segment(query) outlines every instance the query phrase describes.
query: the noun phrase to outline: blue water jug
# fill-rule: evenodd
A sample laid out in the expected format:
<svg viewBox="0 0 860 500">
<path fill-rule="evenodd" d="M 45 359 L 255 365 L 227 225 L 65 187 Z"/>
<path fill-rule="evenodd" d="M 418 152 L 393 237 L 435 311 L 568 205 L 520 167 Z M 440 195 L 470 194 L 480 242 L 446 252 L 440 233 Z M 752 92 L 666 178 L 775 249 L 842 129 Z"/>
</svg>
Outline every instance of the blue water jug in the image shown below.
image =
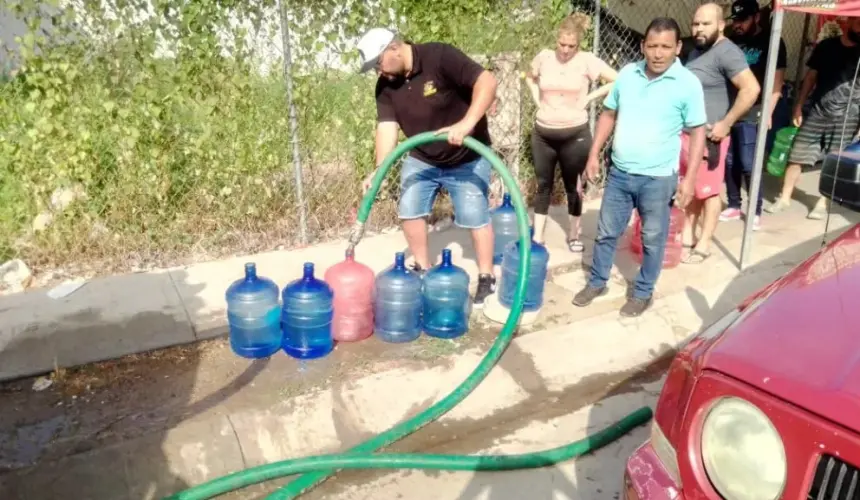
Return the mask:
<svg viewBox="0 0 860 500">
<path fill-rule="evenodd" d="M 248 358 L 265 358 L 280 350 L 282 336 L 279 318 L 279 288 L 272 280 L 257 276 L 256 264 L 248 262 L 245 266 L 245 277 L 232 283 L 226 292 L 230 344 L 233 352 L 240 356 Z"/>
<path fill-rule="evenodd" d="M 303 277 L 292 282 L 285 287 L 282 294 L 283 309 L 281 320 L 283 331 L 283 348 L 286 353 L 295 358 L 302 359 L 313 359 L 323 357 L 333 350 L 332 320 L 333 316 L 333 291 L 325 282 L 314 277 L 314 263 L 305 263 Z"/>
<path fill-rule="evenodd" d="M 422 291 L 422 279 L 415 273 L 406 268 L 404 252 L 398 252 L 395 256 L 394 265 L 378 275 L 375 282 L 376 296 L 374 304 L 374 334 L 386 342 L 399 343 L 412 341 L 417 339 L 421 333 Z"/>
<path fill-rule="evenodd" d="M 470 278 L 466 270 L 452 264 L 451 250 L 446 248 L 442 252 L 442 263 L 428 270 L 423 279 L 423 311 L 422 315 L 423 331 L 429 336 L 446 339 L 451 339 L 461 336 L 467 332 L 469 320 L 469 286 Z"/>
<path fill-rule="evenodd" d="M 537 311 L 542 305 L 549 260 L 549 253 L 545 246 L 533 240 L 534 228 L 530 228 L 531 250 L 528 283 L 523 306 L 523 312 Z M 514 294 L 516 287 L 520 259 L 519 252 L 521 242 L 517 241 L 507 246 L 503 257 L 499 301 L 504 307 L 512 308 Z"/>
<path fill-rule="evenodd" d="M 508 244 L 517 240 L 519 233 L 516 213 L 511 201 L 511 197 L 509 193 L 504 193 L 502 204 L 493 211 L 491 218 L 491 222 L 494 234 L 494 266 L 502 263 L 504 251 Z"/>
</svg>

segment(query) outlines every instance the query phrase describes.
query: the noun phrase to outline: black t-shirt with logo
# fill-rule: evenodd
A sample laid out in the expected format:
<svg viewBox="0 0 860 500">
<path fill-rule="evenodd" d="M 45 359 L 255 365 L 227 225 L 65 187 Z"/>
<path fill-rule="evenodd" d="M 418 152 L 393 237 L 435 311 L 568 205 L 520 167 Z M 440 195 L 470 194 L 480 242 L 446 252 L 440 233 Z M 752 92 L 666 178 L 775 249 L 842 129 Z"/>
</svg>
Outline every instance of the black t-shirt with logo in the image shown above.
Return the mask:
<svg viewBox="0 0 860 500">
<path fill-rule="evenodd" d="M 412 72 L 408 78 L 392 81 L 379 77 L 376 88 L 377 117 L 379 122 L 396 121 L 407 137 L 453 125 L 464 118 L 471 104 L 473 87 L 484 68 L 455 47 L 446 43 L 412 44 Z M 455 166 L 478 158 L 478 154 L 464 147 L 453 146 L 443 141 L 418 146 L 410 154 L 420 160 L 441 167 Z M 471 136 L 487 146 L 491 144 L 487 120 L 485 115 L 476 125 Z"/>
<path fill-rule="evenodd" d="M 757 122 L 760 115 L 763 96 L 765 92 L 764 85 L 769 54 L 770 37 L 769 32 L 762 30 L 757 34 L 748 36 L 732 35 L 731 39 L 744 53 L 747 63 L 762 88 L 756 103 L 741 120 L 745 121 Z M 784 70 L 787 66 L 787 51 L 784 41 L 780 37 L 776 66 L 776 70 Z"/>
<path fill-rule="evenodd" d="M 810 97 L 812 108 L 831 116 L 839 116 L 846 111 L 856 69 L 860 55 L 860 46 L 849 47 L 843 44 L 840 37 L 833 37 L 821 41 L 814 48 L 807 64 L 809 68 L 817 71 L 817 78 L 815 87 Z M 856 112 L 856 108 L 860 99 L 860 92 L 855 90 L 853 100 L 854 107 L 852 111 Z"/>
</svg>

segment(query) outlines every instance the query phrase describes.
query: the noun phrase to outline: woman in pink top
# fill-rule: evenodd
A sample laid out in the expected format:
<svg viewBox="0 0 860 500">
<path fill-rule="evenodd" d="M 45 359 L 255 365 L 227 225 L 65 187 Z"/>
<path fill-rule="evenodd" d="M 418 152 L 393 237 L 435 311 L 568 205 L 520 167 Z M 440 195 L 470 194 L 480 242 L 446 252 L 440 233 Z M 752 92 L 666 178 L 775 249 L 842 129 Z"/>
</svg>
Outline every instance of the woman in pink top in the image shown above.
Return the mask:
<svg viewBox="0 0 860 500">
<path fill-rule="evenodd" d="M 579 50 L 580 41 L 590 25 L 590 17 L 583 14 L 571 14 L 560 24 L 556 50 L 543 50 L 533 60 L 526 80 L 538 108 L 535 126 L 532 133 L 531 142 L 537 187 L 534 203 L 534 239 L 542 243 L 555 175 L 555 166 L 559 163 L 568 201 L 569 225 L 567 244 L 572 252 L 582 252 L 580 221 L 582 210 L 582 201 L 578 187 L 578 181 L 584 170 L 592 141 L 588 120 L 588 104 L 593 100 L 606 95 L 617 76 L 616 71 L 592 53 Z M 591 84 L 600 81 L 609 82 L 594 92 L 589 93 Z"/>
</svg>

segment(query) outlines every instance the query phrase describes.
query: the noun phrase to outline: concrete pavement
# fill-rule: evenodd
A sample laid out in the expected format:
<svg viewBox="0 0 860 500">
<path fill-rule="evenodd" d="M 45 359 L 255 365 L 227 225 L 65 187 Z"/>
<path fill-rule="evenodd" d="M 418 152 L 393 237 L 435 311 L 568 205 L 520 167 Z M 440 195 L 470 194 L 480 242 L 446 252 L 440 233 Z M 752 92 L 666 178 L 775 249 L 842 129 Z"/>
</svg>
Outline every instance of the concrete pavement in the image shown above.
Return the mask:
<svg viewBox="0 0 860 500">
<path fill-rule="evenodd" d="M 336 241 L 304 248 L 270 252 L 172 269 L 94 279 L 72 294 L 59 300 L 49 298 L 45 289 L 0 297 L 0 381 L 49 372 L 57 368 L 65 368 L 215 337 L 226 334 L 226 306 L 224 294 L 231 283 L 242 276 L 244 262 L 256 261 L 259 273 L 273 279 L 281 287 L 301 276 L 303 262 L 315 262 L 317 276 L 321 278 L 328 267 L 343 260 L 346 241 Z M 378 273 L 392 264 L 395 251 L 406 251 L 405 241 L 399 230 L 388 233 L 366 236 L 356 250 L 357 258 Z M 469 233 L 456 227 L 431 233 L 431 256 L 438 258 L 443 248 L 451 248 L 455 263 L 465 268 L 477 282 L 477 269 Z M 551 256 L 550 269 L 578 263 L 581 257 L 568 251 L 565 243 L 564 232 L 556 222 L 550 221 L 547 233 L 547 241 Z M 555 219 L 563 220 L 563 210 L 557 208 Z M 596 203 L 591 206 L 592 214 L 596 213 Z"/>
<path fill-rule="evenodd" d="M 740 247 L 741 223 L 720 224 L 717 253 L 703 265 L 681 267 L 665 271 L 658 286 L 654 308 L 639 319 L 621 319 L 617 313 L 636 266 L 626 249 L 620 249 L 609 295 L 582 309 L 569 306 L 570 295 L 586 282 L 578 257 L 551 243 L 564 241 L 559 225 L 553 224 L 549 237 L 556 270 L 546 288 L 550 294 L 543 321 L 519 333 L 496 369 L 462 404 L 414 437 L 394 447 L 400 451 L 421 451 L 460 442 L 472 445 L 456 452 L 484 450 L 492 443 L 530 445 L 532 450 L 554 445 L 545 426 L 526 439 L 512 423 L 531 419 L 536 407 L 548 418 L 569 418 L 570 440 L 582 435 L 585 419 L 597 426 L 620 415 L 609 412 L 603 420 L 580 408 L 584 397 L 610 389 L 656 359 L 673 352 L 705 324 L 711 322 L 754 291 L 772 281 L 819 249 L 824 222 L 804 219 L 805 212 L 799 205 L 787 213 L 766 217 L 764 229 L 755 236 L 750 269 L 738 274 L 734 260 Z M 443 397 L 469 374 L 486 351 L 487 345 L 439 352 L 429 362 L 389 359 L 377 370 L 331 371 L 326 384 L 302 390 L 286 390 L 243 405 L 216 404 L 198 413 L 166 421 L 162 430 L 81 451 L 71 448 L 64 458 L 47 460 L 0 475 L 0 499 L 64 499 L 73 490 L 77 497 L 92 499 L 152 499 L 249 466 L 348 448 L 410 416 Z M 60 301 L 26 294 L 0 300 L 1 371 L 10 363 L 20 372 L 28 368 L 16 358 L 51 346 L 53 356 L 88 344 L 118 346 L 133 353 L 142 344 L 129 326 L 144 328 L 145 321 L 135 315 L 156 314 L 163 322 L 136 332 L 152 344 L 188 342 L 223 332 L 223 290 L 240 274 L 244 257 L 225 262 L 97 281 Z M 343 244 L 334 244 L 289 252 L 275 252 L 254 257 L 262 272 L 282 285 L 299 275 L 302 262 L 313 259 L 321 270 L 342 258 Z M 377 270 L 387 267 L 401 239 L 398 233 L 364 239 L 358 257 Z M 459 477 L 443 498 L 482 498 L 482 478 L 466 482 Z M 450 243 L 459 258 L 470 245 L 458 242 L 454 231 L 434 234 L 435 254 Z M 859 218 L 854 214 L 833 216 L 831 230 L 836 234 Z M 333 498 L 361 498 L 355 490 L 329 490 Z M 584 226 L 593 231 L 596 208 L 590 207 Z M 558 491 L 588 491 L 581 481 Z M 8 332 L 25 334 L 25 342 L 11 343 Z M 192 379 L 185 390 L 195 393 L 201 381 Z M 491 490 L 490 498 L 504 498 L 505 488 Z M 472 330 L 492 328 L 476 318 Z M 170 322 L 186 325 L 173 337 Z M 583 264 L 590 262 L 590 240 L 588 236 Z M 198 371 L 224 369 L 220 366 L 207 366 L 201 361 Z M 474 263 L 466 256 L 461 265 L 474 272 Z M 257 498 L 253 491 L 234 498 Z M 567 481 L 552 474 L 546 481 Z M 143 295 L 160 297 L 148 304 Z M 481 436 L 481 441 L 469 442 L 469 436 Z M 88 337 L 93 329 L 103 337 Z M 63 322 L 52 313 L 61 310 Z M 367 491 L 382 491 L 371 484 Z M 144 276 L 147 282 L 131 279 Z"/>
<path fill-rule="evenodd" d="M 713 321 L 755 290 L 777 278 L 818 249 L 822 223 L 779 216 L 758 237 L 752 254 L 753 267 L 739 275 L 729 257 L 717 253 L 705 266 L 683 266 L 665 272 L 653 310 L 638 319 L 621 319 L 616 312 L 624 299 L 624 277 L 632 268 L 622 250 L 612 293 L 586 309 L 567 307 L 557 326 L 518 336 L 486 380 L 460 405 L 419 434 L 394 447 L 401 451 L 418 451 L 460 441 L 481 433 L 487 442 L 529 443 L 531 450 L 559 444 L 545 441 L 550 432 L 544 427 L 531 438 L 511 437 L 509 422 L 527 420 L 535 408 L 546 408 L 553 418 L 571 414 L 569 439 L 581 438 L 585 422 L 597 427 L 619 415 L 608 412 L 603 420 L 591 417 L 594 411 L 576 412 L 584 396 L 611 388 L 656 359 L 673 352 L 705 324 Z M 415 414 L 446 395 L 470 373 L 486 350 L 475 347 L 464 352 L 439 356 L 430 364 L 393 363 L 383 371 L 331 380 L 324 386 L 253 407 L 207 413 L 173 426 L 166 431 L 96 449 L 0 476 L 0 497 L 12 500 L 58 498 L 71 489 L 92 500 L 157 498 L 188 486 L 254 465 L 345 449 Z M 559 289 L 564 300 L 584 283 L 585 273 L 579 268 L 554 275 L 551 285 Z M 733 251 L 740 245 L 740 225 L 725 225 L 720 243 Z M 473 485 L 466 475 L 447 489 L 445 498 L 478 498 L 461 495 Z M 345 490 L 330 498 L 361 498 L 350 494 L 359 490 Z M 487 448 L 476 442 L 473 449 L 458 449 L 460 453 Z M 384 482 L 365 491 L 386 491 Z M 564 488 L 586 491 L 580 482 Z M 256 498 L 256 493 L 244 493 L 234 498 Z M 835 225 L 845 227 L 848 222 L 843 218 Z M 109 481 L 87 479 L 109 476 Z"/>
</svg>

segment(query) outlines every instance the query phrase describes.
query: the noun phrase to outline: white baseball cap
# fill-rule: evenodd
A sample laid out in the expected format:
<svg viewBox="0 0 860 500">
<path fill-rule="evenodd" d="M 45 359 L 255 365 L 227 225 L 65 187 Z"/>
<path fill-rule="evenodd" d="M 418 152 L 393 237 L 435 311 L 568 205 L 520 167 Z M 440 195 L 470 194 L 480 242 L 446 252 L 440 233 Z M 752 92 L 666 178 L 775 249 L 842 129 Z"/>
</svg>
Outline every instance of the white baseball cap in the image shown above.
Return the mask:
<svg viewBox="0 0 860 500">
<path fill-rule="evenodd" d="M 359 41 L 357 46 L 361 59 L 361 67 L 360 72 L 363 73 L 372 69 L 376 66 L 381 55 L 393 40 L 395 36 L 393 32 L 384 28 L 371 28 Z"/>
</svg>

